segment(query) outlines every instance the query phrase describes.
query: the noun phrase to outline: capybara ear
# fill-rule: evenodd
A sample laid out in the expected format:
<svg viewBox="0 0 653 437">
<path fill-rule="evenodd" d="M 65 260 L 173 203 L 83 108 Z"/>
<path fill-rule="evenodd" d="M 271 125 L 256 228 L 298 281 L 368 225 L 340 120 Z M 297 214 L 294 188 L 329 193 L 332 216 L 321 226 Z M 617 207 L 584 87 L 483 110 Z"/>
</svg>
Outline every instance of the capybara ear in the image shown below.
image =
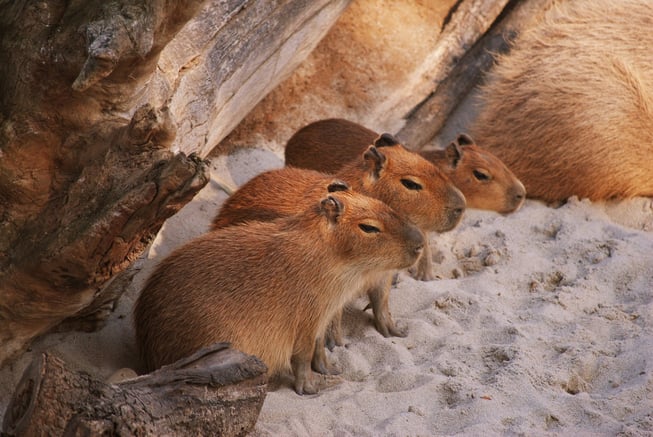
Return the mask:
<svg viewBox="0 0 653 437">
<path fill-rule="evenodd" d="M 448 164 L 453 170 L 457 167 L 459 163 L 463 153 L 462 149 L 459 145 L 458 140 L 452 142 L 445 148 L 445 155 L 447 159 Z"/>
<path fill-rule="evenodd" d="M 376 147 L 372 145 L 364 152 L 363 157 L 370 167 L 375 178 L 379 177 L 381 172 L 384 168 L 386 163 L 386 156 L 379 151 Z"/>
<path fill-rule="evenodd" d="M 330 223 L 337 223 L 338 219 L 343 211 L 344 207 L 340 200 L 332 196 L 329 196 L 321 201 L 321 209 L 324 214 L 327 218 Z"/>
<path fill-rule="evenodd" d="M 474 140 L 468 135 L 464 133 L 460 133 L 462 134 L 459 134 L 456 140 L 459 146 L 473 145 L 474 144 Z"/>
<path fill-rule="evenodd" d="M 392 135 L 388 133 L 383 133 L 376 140 L 375 139 L 374 146 L 379 147 L 386 147 L 398 145 L 400 144 L 398 140 Z"/>
<path fill-rule="evenodd" d="M 329 184 L 326 190 L 330 193 L 341 191 L 346 191 L 350 190 L 350 186 L 345 182 L 341 180 L 336 179 Z"/>
</svg>

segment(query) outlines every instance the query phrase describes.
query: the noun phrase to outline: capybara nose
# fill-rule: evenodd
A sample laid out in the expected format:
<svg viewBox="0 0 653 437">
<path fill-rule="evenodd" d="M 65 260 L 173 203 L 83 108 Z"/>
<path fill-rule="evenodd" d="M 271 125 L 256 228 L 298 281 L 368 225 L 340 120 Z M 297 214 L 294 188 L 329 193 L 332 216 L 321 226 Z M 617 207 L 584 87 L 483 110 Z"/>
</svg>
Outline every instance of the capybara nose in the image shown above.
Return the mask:
<svg viewBox="0 0 653 437">
<path fill-rule="evenodd" d="M 526 196 L 526 191 L 524 186 L 520 183 L 519 185 L 513 188 L 512 199 L 512 204 L 508 206 L 509 211 L 507 212 L 512 212 L 517 210 L 521 207 L 525 200 Z"/>
<path fill-rule="evenodd" d="M 458 220 L 464 214 L 465 208 L 463 207 L 457 207 L 452 210 L 452 219 Z"/>
<path fill-rule="evenodd" d="M 451 214 L 451 218 L 455 220 L 459 220 L 462 216 L 466 208 L 466 200 L 462 192 L 456 188 L 452 188 L 450 197 L 449 210 Z"/>
<path fill-rule="evenodd" d="M 520 203 L 525 199 L 526 195 L 526 190 L 523 184 L 521 182 L 518 187 L 516 189 L 515 198 L 516 202 Z"/>
<path fill-rule="evenodd" d="M 416 226 L 410 225 L 406 229 L 404 237 L 410 252 L 416 256 L 420 256 L 423 251 L 426 241 L 424 234 Z"/>
</svg>

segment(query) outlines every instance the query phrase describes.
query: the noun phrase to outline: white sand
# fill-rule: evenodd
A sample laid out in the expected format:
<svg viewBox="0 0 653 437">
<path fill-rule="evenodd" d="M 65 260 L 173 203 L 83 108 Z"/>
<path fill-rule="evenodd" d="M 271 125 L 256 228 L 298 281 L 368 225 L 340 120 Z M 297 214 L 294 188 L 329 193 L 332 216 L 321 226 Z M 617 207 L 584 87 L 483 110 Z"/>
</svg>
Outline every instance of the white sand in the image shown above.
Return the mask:
<svg viewBox="0 0 653 437">
<path fill-rule="evenodd" d="M 342 381 L 313 396 L 297 396 L 289 386 L 282 385 L 269 392 L 256 428 L 256 435 L 499 435 L 653 435 L 653 201 L 639 198 L 612 204 L 574 200 L 557 209 L 529 200 L 519 212 L 508 216 L 482 211 L 469 211 L 458 229 L 432 238 L 440 280 L 420 283 L 403 274 L 391 297 L 391 309 L 396 320 L 409 328 L 408 338 L 383 338 L 373 329 L 370 313 L 363 313 L 364 299 L 345 315 L 347 346 L 334 349 L 329 358 L 342 370 Z M 105 378 L 118 368 L 133 365 L 135 355 L 130 313 L 137 291 L 157 261 L 177 245 L 204 231 L 225 196 L 212 181 L 185 209 L 167 223 L 147 255 L 133 266 L 140 271 L 105 329 L 93 334 L 74 333 L 50 335 L 35 344 L 32 351 L 54 350 L 73 366 Z M 214 158 L 214 172 L 237 186 L 261 170 L 282 166 L 281 153 L 273 148 L 240 151 L 230 157 Z M 33 353 L 0 372 L 0 409 L 4 411 L 13 387 Z"/>
</svg>

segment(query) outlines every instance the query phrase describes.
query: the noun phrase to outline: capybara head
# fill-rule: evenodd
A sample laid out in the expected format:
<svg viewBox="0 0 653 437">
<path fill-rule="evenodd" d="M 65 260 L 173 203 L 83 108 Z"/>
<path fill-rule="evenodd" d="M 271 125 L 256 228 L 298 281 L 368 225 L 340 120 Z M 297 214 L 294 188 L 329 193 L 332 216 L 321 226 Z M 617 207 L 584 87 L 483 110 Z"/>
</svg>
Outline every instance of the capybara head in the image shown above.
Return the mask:
<svg viewBox="0 0 653 437">
<path fill-rule="evenodd" d="M 322 235 L 328 235 L 336 241 L 330 242 L 348 264 L 357 264 L 367 270 L 386 270 L 407 268 L 414 264 L 422 253 L 425 243 L 425 238 L 419 228 L 380 200 L 349 191 L 333 191 L 319 203 L 319 212 L 327 218 L 324 224 L 328 229 Z"/>
<path fill-rule="evenodd" d="M 502 161 L 488 151 L 477 146 L 471 137 L 465 134 L 461 134 L 445 148 L 446 164 L 439 166 L 449 177 L 452 181 L 465 195 L 467 207 L 495 211 L 505 214 L 513 212 L 520 208 L 525 199 L 526 191 L 523 184 Z M 425 151 L 421 153 L 426 159 L 433 160 L 437 152 Z"/>
<path fill-rule="evenodd" d="M 356 172 L 364 171 L 361 191 L 384 202 L 407 217 L 425 231 L 445 232 L 452 229 L 460 222 L 465 209 L 465 197 L 437 167 L 419 155 L 406 149 L 389 134 L 383 134 L 362 154 L 362 161 L 350 163 L 338 174 L 351 181 Z"/>
</svg>

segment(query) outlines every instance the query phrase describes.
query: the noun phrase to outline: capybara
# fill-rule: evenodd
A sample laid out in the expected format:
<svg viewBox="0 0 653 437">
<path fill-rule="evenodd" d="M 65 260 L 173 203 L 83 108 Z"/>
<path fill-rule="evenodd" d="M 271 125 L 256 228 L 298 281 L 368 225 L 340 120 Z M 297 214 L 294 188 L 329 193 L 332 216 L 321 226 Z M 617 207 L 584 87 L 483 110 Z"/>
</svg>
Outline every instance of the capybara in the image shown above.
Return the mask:
<svg viewBox="0 0 653 437">
<path fill-rule="evenodd" d="M 444 149 L 426 150 L 417 152 L 422 156 L 434 164 L 449 177 L 465 196 L 468 208 L 472 208 L 496 211 L 502 213 L 508 213 L 518 210 L 525 200 L 525 190 L 523 185 L 507 167 L 495 156 L 475 144 L 469 136 L 461 134 Z M 285 157 L 286 165 L 330 173 L 335 173 L 347 163 L 357 158 L 379 135 L 375 132 L 359 124 L 343 119 L 325 119 L 308 124 L 296 132 L 288 141 L 285 148 Z"/>
<path fill-rule="evenodd" d="M 332 318 L 370 276 L 407 267 L 415 263 L 425 244 L 423 233 L 381 201 L 350 191 L 337 191 L 311 205 L 303 212 L 268 222 L 254 221 L 211 231 L 175 250 L 159 264 L 147 282 L 135 306 L 134 315 L 137 343 L 144 363 L 148 371 L 173 362 L 215 342 L 228 341 L 236 348 L 259 357 L 267 366 L 270 376 L 291 368 L 295 378 L 294 386 L 297 393 L 316 393 L 317 387 L 310 369 L 316 338 L 321 335 Z"/>
<path fill-rule="evenodd" d="M 353 190 L 381 200 L 416 224 L 423 231 L 445 232 L 458 224 L 465 208 L 464 197 L 436 167 L 418 155 L 405 149 L 392 136 L 385 134 L 363 152 L 361 158 L 345 166 L 336 176 L 350 185 Z M 319 195 L 323 186 L 332 180 L 334 176 L 309 170 L 287 167 L 262 173 L 251 179 L 226 200 L 214 221 L 214 229 L 246 221 L 257 220 L 268 220 L 297 213 L 302 210 Z M 385 279 L 368 290 L 374 313 L 375 326 L 385 336 L 395 335 L 406 336 L 405 331 L 398 328 L 391 317 L 388 306 L 389 283 Z M 420 279 L 432 279 L 432 268 L 430 250 L 427 244 L 419 261 L 416 276 Z"/>
<path fill-rule="evenodd" d="M 383 134 L 360 154 L 358 159 L 341 168 L 335 176 L 349 184 L 353 190 L 380 199 L 399 212 L 405 215 L 425 232 L 443 232 L 453 229 L 461 220 L 466 204 L 464 196 L 438 168 L 417 154 L 406 149 L 391 135 Z M 269 220 L 300 211 L 319 194 L 321 189 L 333 176 L 318 172 L 288 167 L 282 169 L 269 171 L 258 175 L 239 188 L 235 194 L 227 199 L 213 222 L 214 229 L 248 220 Z M 420 260 L 416 278 L 426 280 L 433 279 L 430 253 L 426 248 L 424 257 Z"/>
<path fill-rule="evenodd" d="M 481 91 L 479 116 L 471 127 L 472 134 L 484 139 L 482 144 L 505 162 L 524 183 L 529 196 L 552 202 L 564 201 L 572 195 L 593 200 L 615 199 L 636 196 L 653 196 L 653 45 L 653 2 L 646 0 L 577 0 L 562 2 L 547 12 L 542 22 L 518 37 L 509 53 L 498 57 L 497 62 Z"/>
</svg>

